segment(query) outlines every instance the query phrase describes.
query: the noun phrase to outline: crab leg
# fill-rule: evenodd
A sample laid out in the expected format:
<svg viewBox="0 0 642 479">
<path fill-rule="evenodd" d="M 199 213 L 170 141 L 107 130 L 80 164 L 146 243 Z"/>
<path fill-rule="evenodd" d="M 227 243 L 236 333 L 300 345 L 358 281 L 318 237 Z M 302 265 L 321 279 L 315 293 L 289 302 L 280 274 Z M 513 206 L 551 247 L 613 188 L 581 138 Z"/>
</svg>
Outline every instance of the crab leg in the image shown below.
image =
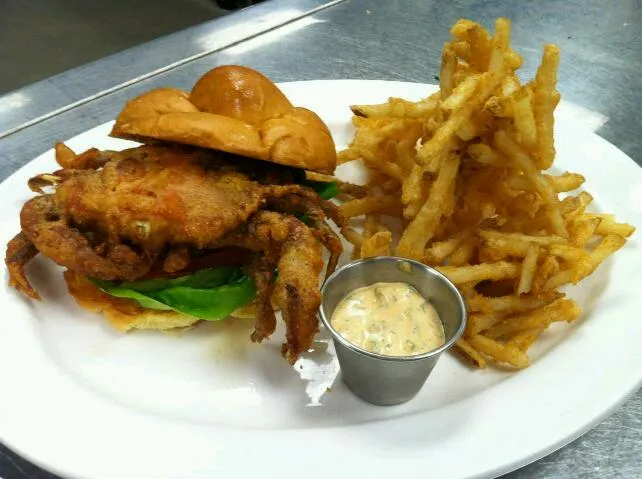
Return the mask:
<svg viewBox="0 0 642 479">
<path fill-rule="evenodd" d="M 274 331 L 276 327 L 276 319 L 272 304 L 272 295 L 274 288 L 273 280 L 272 282 L 275 266 L 275 262 L 266 255 L 256 253 L 250 269 L 251 274 L 255 282 L 256 288 L 256 301 L 257 311 L 255 323 L 255 328 L 251 336 L 251 340 L 255 342 L 260 342 L 264 339 L 269 337 Z"/>
<path fill-rule="evenodd" d="M 320 245 L 308 227 L 294 218 L 273 212 L 263 211 L 254 216 L 250 223 L 250 228 L 257 237 L 279 246 L 278 277 L 275 284 L 274 299 L 277 306 L 281 309 L 286 326 L 286 343 L 282 347 L 282 354 L 289 363 L 293 364 L 300 353 L 306 351 L 311 345 L 314 337 L 319 329 L 316 313 L 320 304 L 320 295 L 318 287 L 318 277 L 323 266 Z"/>
<path fill-rule="evenodd" d="M 230 244 L 246 248 L 259 253 L 268 258 L 277 258 L 278 277 L 275 282 L 272 297 L 276 306 L 281 310 L 286 326 L 286 343 L 282 345 L 281 353 L 290 364 L 294 364 L 301 353 L 309 349 L 319 328 L 316 314 L 321 300 L 318 285 L 318 278 L 323 266 L 321 251 L 321 245 L 309 227 L 294 217 L 271 211 L 260 211 L 251 218 L 243 229 L 229 236 L 216 246 L 222 246 Z M 269 310 L 271 306 L 265 308 L 264 312 L 258 315 L 253 340 L 258 341 L 274 330 L 274 317 Z M 271 290 L 262 284 L 267 277 L 259 279 L 257 286 L 258 291 L 267 296 Z M 264 268 L 270 268 L 273 263 L 269 259 Z"/>
<path fill-rule="evenodd" d="M 108 161 L 119 154 L 118 152 L 103 150 L 103 151 L 93 148 L 87 150 L 77 155 L 73 150 L 63 143 L 55 143 L 55 155 L 57 163 L 64 169 L 74 169 L 81 170 L 101 168 Z"/>
<path fill-rule="evenodd" d="M 343 225 L 344 221 L 338 208 L 332 203 L 319 198 L 311 189 L 297 185 L 289 185 L 285 186 L 276 186 L 272 190 L 275 200 L 271 200 L 273 204 L 279 211 L 295 214 L 307 214 L 315 235 L 330 252 L 330 257 L 326 271 L 326 278 L 334 271 L 343 250 L 342 243 L 336 234 L 324 220 L 329 217 L 339 226 Z"/>
<path fill-rule="evenodd" d="M 277 199 L 286 198 L 296 204 L 304 199 L 318 207 L 323 211 L 325 217 L 332 219 L 340 228 L 344 225 L 345 221 L 338 207 L 331 202 L 321 198 L 311 189 L 307 187 L 299 185 L 280 185 L 270 188 L 270 195 L 272 199 Z M 297 201 L 297 197 L 301 198 Z"/>
<path fill-rule="evenodd" d="M 37 255 L 38 251 L 24 233 L 20 232 L 8 243 L 5 260 L 9 273 L 9 285 L 31 298 L 35 300 L 41 300 L 40 296 L 31 285 L 26 277 L 24 269 L 25 265 Z"/>
<path fill-rule="evenodd" d="M 21 224 L 24 234 L 39 251 L 60 265 L 68 268 L 81 275 L 91 276 L 106 280 L 121 279 L 134 280 L 142 276 L 150 269 L 153 259 L 139 254 L 127 245 L 119 244 L 107 247 L 106 256 L 102 256 L 93 248 L 88 239 L 78 230 L 70 226 L 56 208 L 52 195 L 42 195 L 29 200 L 24 206 L 21 212 Z"/>
</svg>

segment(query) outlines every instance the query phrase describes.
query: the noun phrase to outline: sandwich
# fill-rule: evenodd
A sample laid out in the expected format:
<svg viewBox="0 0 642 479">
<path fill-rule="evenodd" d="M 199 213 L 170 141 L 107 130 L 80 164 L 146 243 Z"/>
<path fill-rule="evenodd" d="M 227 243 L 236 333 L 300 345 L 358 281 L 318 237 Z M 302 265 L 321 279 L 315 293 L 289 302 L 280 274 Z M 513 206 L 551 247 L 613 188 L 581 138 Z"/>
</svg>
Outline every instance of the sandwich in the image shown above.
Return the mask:
<svg viewBox="0 0 642 479">
<path fill-rule="evenodd" d="M 157 88 L 128 101 L 114 123 L 111 136 L 140 142 L 139 146 L 120 151 L 90 150 L 77 154 L 61 142 L 54 147 L 60 170 L 32 178 L 28 184 L 37 195 L 25 203 L 20 212 L 21 231 L 7 244 L 6 259 L 10 285 L 33 300 L 42 299 L 26 277 L 25 265 L 39 254 L 60 265 L 70 294 L 81 307 L 103 314 L 117 330 L 188 328 L 200 321 L 250 314 L 255 317 L 251 340 L 258 343 L 272 335 L 276 327 L 275 309 L 280 310 L 287 329 L 281 355 L 291 364 L 310 347 L 318 329 L 319 283 L 324 264 L 324 250 L 330 252 L 325 275 L 332 273 L 342 252 L 342 243 L 328 222 L 344 224 L 337 207 L 329 200 L 339 192 L 331 176 L 336 166 L 335 146 L 327 126 L 313 111 L 293 106 L 277 86 L 259 72 L 240 66 L 222 66 L 205 73 L 189 92 L 171 88 Z"/>
</svg>

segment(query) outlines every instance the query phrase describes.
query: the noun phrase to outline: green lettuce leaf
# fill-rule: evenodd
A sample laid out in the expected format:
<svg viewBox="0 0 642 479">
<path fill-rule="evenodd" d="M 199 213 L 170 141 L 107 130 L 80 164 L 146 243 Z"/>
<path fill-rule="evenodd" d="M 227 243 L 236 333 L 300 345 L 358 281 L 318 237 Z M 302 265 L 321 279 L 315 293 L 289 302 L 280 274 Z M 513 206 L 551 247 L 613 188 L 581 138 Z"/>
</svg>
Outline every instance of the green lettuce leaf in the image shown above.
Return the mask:
<svg viewBox="0 0 642 479">
<path fill-rule="evenodd" d="M 181 313 L 207 320 L 217 320 L 225 318 L 238 308 L 248 303 L 254 299 L 256 292 L 253 281 L 247 278 L 230 285 L 226 285 L 211 289 L 198 289 L 179 286 L 158 291 L 148 294 L 158 301 Z"/>
<path fill-rule="evenodd" d="M 324 199 L 328 200 L 338 195 L 340 191 L 339 186 L 337 182 L 331 182 L 315 181 L 307 179 L 305 171 L 294 167 L 291 171 L 292 171 L 294 182 L 304 186 L 310 187 L 312 189 L 320 196 Z"/>
<path fill-rule="evenodd" d="M 200 270 L 194 273 L 175 278 L 163 278 L 120 283 L 121 287 L 132 289 L 139 292 L 144 292 L 155 291 L 177 286 L 181 286 L 202 289 L 209 289 L 224 285 L 237 280 L 244 276 L 243 271 L 237 267 L 231 266 L 220 266 L 222 267 L 211 268 Z"/>
<path fill-rule="evenodd" d="M 339 186 L 337 182 L 322 182 L 306 180 L 303 184 L 312 188 L 322 199 L 328 200 L 338 195 L 340 191 Z"/>
<path fill-rule="evenodd" d="M 119 283 L 91 278 L 92 282 L 105 292 L 113 296 L 135 300 L 143 307 L 150 309 L 163 310 L 173 310 L 191 316 L 206 320 L 218 320 L 227 317 L 235 310 L 253 300 L 256 293 L 254 282 L 244 274 L 241 269 L 233 267 L 220 267 L 202 270 L 189 275 L 171 279 L 158 279 Z"/>
<path fill-rule="evenodd" d="M 163 310 L 171 310 L 172 308 L 144 294 L 129 288 L 123 287 L 113 282 L 100 280 L 95 278 L 89 278 L 94 284 L 104 292 L 116 297 L 136 300 L 141 306 L 148 309 Z"/>
</svg>

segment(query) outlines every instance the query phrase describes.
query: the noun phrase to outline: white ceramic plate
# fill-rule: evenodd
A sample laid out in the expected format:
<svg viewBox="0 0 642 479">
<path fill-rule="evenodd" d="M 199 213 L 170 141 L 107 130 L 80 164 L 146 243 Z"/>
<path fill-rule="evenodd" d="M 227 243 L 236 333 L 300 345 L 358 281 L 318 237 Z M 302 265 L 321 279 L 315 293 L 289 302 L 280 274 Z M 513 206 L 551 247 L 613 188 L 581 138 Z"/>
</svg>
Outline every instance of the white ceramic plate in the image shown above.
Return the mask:
<svg viewBox="0 0 642 479">
<path fill-rule="evenodd" d="M 280 330 L 267 346 L 249 343 L 250 321 L 210 323 L 178 336 L 149 333 L 118 334 L 99 317 L 79 309 L 66 293 L 58 268 L 39 258 L 28 271 L 45 299 L 40 305 L 26 300 L 9 288 L 3 267 L 0 295 L 0 439 L 8 446 L 44 467 L 65 476 L 101 478 L 162 478 L 279 476 L 283 478 L 372 477 L 480 477 L 500 474 L 537 459 L 571 441 L 600 421 L 639 387 L 642 377 L 641 281 L 642 253 L 637 237 L 572 293 L 586 310 L 582 319 L 572 326 L 556 327 L 535 350 L 533 366 L 517 374 L 492 370 L 472 371 L 449 355 L 443 357 L 419 396 L 403 406 L 385 408 L 370 406 L 353 397 L 338 378 L 338 367 L 327 335 L 321 334 L 316 352 L 307 355 L 291 368 L 279 357 Z M 581 172 L 599 210 L 618 213 L 619 219 L 642 226 L 642 171 L 632 160 L 589 130 L 605 119 L 567 104 L 561 104 L 557 126 L 558 168 Z M 389 95 L 418 99 L 434 91 L 433 86 L 375 81 L 313 81 L 282 85 L 294 103 L 316 110 L 329 125 L 340 148 L 352 137 L 349 104 L 384 101 Z M 4 245 L 18 230 L 18 213 L 23 202 L 32 195 L 26 186 L 29 176 L 56 169 L 51 150 L 31 162 L 0 185 L 0 244 Z M 67 142 L 78 151 L 88 147 L 121 148 L 128 143 L 108 138 L 109 125 L 101 125 Z M 339 176 L 359 177 L 354 166 L 339 167 Z"/>
</svg>

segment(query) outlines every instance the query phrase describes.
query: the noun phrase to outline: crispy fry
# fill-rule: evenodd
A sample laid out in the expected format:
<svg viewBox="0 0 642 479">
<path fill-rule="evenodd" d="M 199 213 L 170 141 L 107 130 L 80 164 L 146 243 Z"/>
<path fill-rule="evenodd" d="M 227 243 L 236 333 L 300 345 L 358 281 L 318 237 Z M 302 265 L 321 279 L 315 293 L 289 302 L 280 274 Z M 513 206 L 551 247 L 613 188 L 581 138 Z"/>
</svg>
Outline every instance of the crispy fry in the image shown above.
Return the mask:
<svg viewBox="0 0 642 479">
<path fill-rule="evenodd" d="M 468 141 L 473 139 L 477 137 L 480 133 L 481 125 L 476 122 L 474 118 L 469 118 L 463 122 L 456 132 L 457 138 L 464 141 Z"/>
<path fill-rule="evenodd" d="M 491 42 L 492 48 L 488 67 L 488 71 L 496 75 L 504 75 L 508 73 L 506 69 L 507 65 L 507 60 L 506 55 L 508 51 L 508 47 L 510 32 L 510 20 L 503 18 L 498 18 L 495 22 L 495 33 Z"/>
<path fill-rule="evenodd" d="M 549 289 L 545 285 L 549 278 L 557 274 L 560 270 L 559 262 L 555 256 L 549 255 L 545 259 L 537 271 L 533 280 L 532 289 L 535 294 L 539 294 Z"/>
<path fill-rule="evenodd" d="M 574 190 L 578 188 L 585 182 L 585 178 L 581 174 L 566 172 L 559 176 L 554 176 L 544 175 L 548 182 L 549 181 L 556 192 L 565 192 Z"/>
<path fill-rule="evenodd" d="M 341 206 L 340 210 L 345 218 L 349 218 L 371 213 L 390 214 L 397 216 L 401 210 L 401 206 L 399 198 L 395 196 L 371 196 L 363 198 L 347 201 Z"/>
<path fill-rule="evenodd" d="M 421 138 L 422 130 L 418 127 L 416 134 L 412 134 L 408 133 L 408 137 L 392 143 L 394 147 L 394 160 L 402 169 L 405 175 L 409 174 L 415 165 L 416 147 L 417 141 Z"/>
<path fill-rule="evenodd" d="M 521 83 L 517 75 L 513 73 L 514 74 L 510 74 L 503 79 L 500 86 L 501 95 L 505 98 L 510 97 L 517 92 L 518 92 L 521 87 Z"/>
<path fill-rule="evenodd" d="M 350 162 L 355 161 L 360 159 L 360 154 L 358 149 L 352 146 L 344 150 L 340 151 L 337 155 L 337 164 L 339 165 Z"/>
<path fill-rule="evenodd" d="M 540 248 L 537 244 L 531 244 L 529 247 L 522 263 L 521 274 L 517 288 L 516 294 L 519 295 L 529 293 L 531 289 L 534 276 L 535 275 Z"/>
<path fill-rule="evenodd" d="M 566 197 L 561 203 L 561 209 L 563 217 L 568 221 L 573 219 L 583 214 L 587 206 L 593 201 L 593 197 L 586 191 L 582 191 L 579 195 Z"/>
<path fill-rule="evenodd" d="M 365 240 L 363 236 L 353 229 L 352 228 L 344 227 L 341 231 L 342 235 L 352 244 L 356 247 L 360 248 Z"/>
<path fill-rule="evenodd" d="M 354 114 L 361 117 L 372 118 L 420 118 L 430 115 L 438 106 L 441 94 L 438 92 L 430 96 L 417 102 L 413 102 L 398 98 L 390 98 L 387 103 L 372 105 L 354 105 L 350 107 Z"/>
<path fill-rule="evenodd" d="M 510 96 L 496 96 L 492 95 L 484 104 L 483 111 L 489 112 L 493 116 L 499 118 L 506 118 L 514 116 L 513 108 L 513 104 Z"/>
<path fill-rule="evenodd" d="M 585 181 L 584 177 L 579 174 L 566 172 L 559 176 L 543 175 L 544 179 L 551 185 L 555 192 L 565 192 L 574 190 L 580 187 Z M 506 185 L 510 188 L 517 190 L 528 190 L 532 189 L 532 185 L 525 176 L 511 175 L 505 181 Z"/>
<path fill-rule="evenodd" d="M 465 333 L 466 336 L 473 336 L 482 332 L 490 328 L 500 321 L 501 317 L 495 314 L 481 313 L 473 313 L 468 316 L 468 320 Z"/>
<path fill-rule="evenodd" d="M 454 90 L 454 79 L 453 77 L 457 66 L 457 56 L 455 50 L 451 44 L 447 43 L 443 46 L 439 81 L 441 97 L 444 98 L 448 98 Z"/>
<path fill-rule="evenodd" d="M 379 231 L 380 223 L 380 216 L 376 214 L 367 214 L 364 222 L 363 229 L 363 235 L 365 239 L 369 238 Z"/>
<path fill-rule="evenodd" d="M 544 281 L 543 290 L 552 290 L 566 284 L 574 283 L 578 277 L 577 271 L 573 269 L 568 269 L 557 272 Z"/>
<path fill-rule="evenodd" d="M 570 269 L 563 270 L 553 275 L 545 282 L 544 289 L 552 289 L 565 284 L 571 283 L 575 284 L 594 272 L 597 267 L 610 255 L 619 249 L 625 244 L 626 240 L 620 236 L 614 235 L 610 235 L 603 238 L 593 251 L 583 256 L 572 254 L 568 252 L 571 260 L 575 261 Z"/>
<path fill-rule="evenodd" d="M 384 161 L 377 155 L 365 150 L 360 150 L 361 157 L 367 166 L 383 173 L 392 178 L 402 183 L 404 177 L 403 172 L 400 166 L 394 163 Z"/>
<path fill-rule="evenodd" d="M 510 257 L 523 258 L 527 255 L 529 248 L 532 244 L 547 246 L 558 243 L 565 243 L 566 239 L 555 236 L 545 236 L 541 237 L 511 233 L 481 231 L 477 233 L 484 239 L 484 247 L 481 253 L 486 261 L 495 261 Z"/>
<path fill-rule="evenodd" d="M 473 363 L 476 367 L 481 368 L 486 368 L 486 361 L 482 355 L 469 343 L 465 339 L 461 339 L 456 342 L 456 346 L 461 353 L 464 358 Z"/>
<path fill-rule="evenodd" d="M 537 143 L 537 132 L 534 114 L 532 106 L 532 93 L 528 88 L 520 91 L 513 97 L 513 112 L 516 132 L 521 143 L 526 149 L 533 149 Z"/>
<path fill-rule="evenodd" d="M 474 312 L 481 312 L 494 313 L 506 315 L 529 311 L 543 306 L 563 296 L 560 292 L 547 292 L 539 295 L 527 295 L 520 297 L 512 295 L 508 296 L 492 297 L 487 297 L 477 294 L 468 298 L 468 308 Z"/>
<path fill-rule="evenodd" d="M 569 230 L 571 244 L 576 247 L 580 248 L 584 248 L 592 237 L 596 234 L 601 222 L 601 220 L 597 218 L 591 218 L 584 221 L 574 221 Z"/>
<path fill-rule="evenodd" d="M 500 17 L 495 20 L 495 34 L 493 38 L 494 45 L 503 53 L 506 53 L 509 49 L 511 28 L 511 24 L 509 19 Z"/>
<path fill-rule="evenodd" d="M 452 111 L 462 108 L 467 101 L 471 98 L 475 91 L 479 82 L 478 75 L 473 75 L 468 77 L 453 89 L 451 94 L 441 102 L 440 106 L 443 110 Z"/>
<path fill-rule="evenodd" d="M 470 157 L 477 162 L 485 165 L 496 166 L 500 166 L 504 163 L 502 158 L 498 155 L 496 151 L 492 149 L 489 145 L 481 143 L 477 143 L 475 144 L 469 145 L 467 151 Z"/>
<path fill-rule="evenodd" d="M 516 278 L 520 272 L 520 264 L 501 261 L 494 263 L 486 263 L 477 265 L 465 266 L 443 266 L 436 268 L 442 273 L 447 276 L 450 280 L 456 284 L 489 280 L 497 281 L 509 278 Z"/>
<path fill-rule="evenodd" d="M 531 312 L 525 313 L 519 316 L 506 318 L 484 332 L 484 335 L 493 339 L 512 334 L 524 330 L 542 327 L 547 327 L 553 322 L 557 322 L 562 321 L 571 322 L 577 319 L 581 313 L 580 307 L 573 301 L 569 299 L 561 299 L 556 301 Z"/>
<path fill-rule="evenodd" d="M 589 253 L 582 248 L 579 248 L 571 245 L 563 244 L 553 244 L 548 249 L 549 254 L 559 257 L 568 262 L 573 263 L 577 263 L 589 261 L 590 257 Z"/>
<path fill-rule="evenodd" d="M 525 352 L 527 352 L 530 347 L 539 337 L 546 329 L 546 327 L 543 326 L 521 331 L 512 337 L 507 343 L 508 345 L 516 347 Z"/>
<path fill-rule="evenodd" d="M 402 183 L 402 204 L 407 205 L 413 203 L 421 199 L 421 183 L 424 175 L 423 169 L 418 165 L 414 165 L 409 175 Z"/>
<path fill-rule="evenodd" d="M 491 38 L 487 31 L 480 25 L 469 20 L 463 19 L 456 22 L 451 29 L 451 33 L 454 38 L 466 42 L 469 46 L 469 55 L 462 58 L 471 65 L 470 66 L 478 71 L 486 71 L 490 60 L 491 50 Z"/>
<path fill-rule="evenodd" d="M 448 192 L 451 190 L 451 184 L 455 181 L 460 161 L 457 157 L 451 156 L 444 162 L 434 183 L 430 191 L 428 199 L 417 215 L 405 230 L 401 238 L 397 247 L 397 254 L 410 258 L 421 260 L 423 256 L 425 245 L 432 237 L 440 219 L 442 214 L 442 205 Z"/>
<path fill-rule="evenodd" d="M 458 248 L 466 239 L 471 237 L 472 233 L 468 231 L 462 231 L 443 241 L 434 243 L 430 247 L 426 249 L 424 256 L 424 261 L 428 264 L 440 264 Z"/>
<path fill-rule="evenodd" d="M 622 223 L 614 223 L 606 221 L 607 222 L 600 222 L 597 228 L 596 232 L 601 235 L 617 235 L 625 238 L 631 236 L 635 232 L 636 228 L 630 224 Z"/>
<path fill-rule="evenodd" d="M 362 258 L 378 256 L 389 256 L 391 253 L 392 233 L 388 231 L 382 231 L 374 234 L 363 242 L 360 255 Z"/>
<path fill-rule="evenodd" d="M 502 76 L 485 73 L 475 78 L 476 87 L 474 96 L 464 105 L 459 109 L 453 112 L 445 123 L 439 127 L 431 139 L 422 145 L 417 157 L 418 163 L 425 166 L 435 157 L 439 157 L 443 150 L 451 144 L 455 136 L 458 129 L 472 116 L 473 112 L 479 109 L 485 102 L 500 82 Z"/>
<path fill-rule="evenodd" d="M 556 45 L 548 44 L 545 45 L 541 63 L 537 71 L 535 82 L 534 101 L 534 112 L 537 129 L 538 149 L 536 157 L 537 166 L 541 169 L 546 169 L 550 167 L 555 157 L 554 139 L 553 136 L 554 120 L 553 113 L 556 104 L 553 100 L 557 79 L 557 70 L 559 62 L 559 49 Z"/>
<path fill-rule="evenodd" d="M 626 238 L 630 237 L 635 232 L 636 228 L 630 224 L 624 223 L 616 223 L 614 215 L 587 213 L 580 214 L 578 220 L 600 219 L 600 221 L 595 233 L 602 235 L 617 235 Z"/>
<path fill-rule="evenodd" d="M 513 160 L 517 167 L 521 169 L 533 186 L 544 198 L 547 202 L 548 215 L 555 233 L 561 236 L 568 236 L 568 233 L 561 214 L 559 200 L 551 186 L 543 177 L 527 153 L 504 131 L 501 130 L 496 132 L 494 138 L 496 146 L 509 157 Z"/>
<path fill-rule="evenodd" d="M 616 235 L 606 235 L 590 254 L 590 261 L 588 267 L 581 272 L 583 278 L 593 273 L 598 266 L 609 256 L 614 253 L 622 247 L 623 247 L 626 241 L 623 237 Z"/>
<path fill-rule="evenodd" d="M 475 253 L 477 246 L 477 242 L 475 238 L 470 234 L 452 254 L 449 259 L 449 266 L 462 266 L 468 264 L 472 258 Z"/>
<path fill-rule="evenodd" d="M 492 239 L 497 240 L 504 240 L 508 242 L 514 242 L 522 244 L 527 248 L 532 243 L 540 245 L 550 245 L 566 243 L 567 239 L 556 235 L 537 236 L 515 233 L 478 229 L 477 234 L 484 239 L 488 240 Z"/>
<path fill-rule="evenodd" d="M 414 219 L 421 209 L 427 200 L 429 191 L 430 191 L 431 183 L 423 179 L 418 186 L 419 190 L 420 196 L 409 203 L 405 205 L 403 212 L 403 217 L 408 220 Z"/>
<path fill-rule="evenodd" d="M 527 355 L 520 349 L 514 346 L 502 344 L 492 339 L 482 335 L 477 335 L 467 338 L 468 343 L 477 350 L 491 357 L 498 362 L 504 362 L 509 364 L 518 368 L 523 368 L 529 366 L 529 360 Z"/>
</svg>

